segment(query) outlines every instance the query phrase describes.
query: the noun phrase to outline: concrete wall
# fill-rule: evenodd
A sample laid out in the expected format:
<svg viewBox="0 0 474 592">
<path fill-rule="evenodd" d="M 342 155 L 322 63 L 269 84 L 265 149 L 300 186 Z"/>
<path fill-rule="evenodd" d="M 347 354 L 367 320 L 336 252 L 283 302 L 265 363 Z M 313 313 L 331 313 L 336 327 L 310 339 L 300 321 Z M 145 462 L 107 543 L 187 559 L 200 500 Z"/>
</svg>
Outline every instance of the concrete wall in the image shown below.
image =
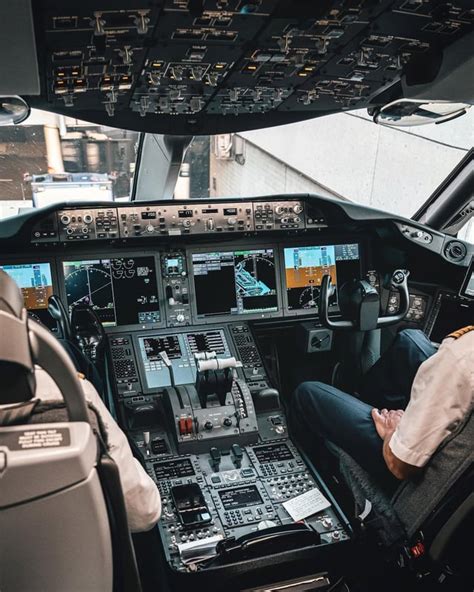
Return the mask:
<svg viewBox="0 0 474 592">
<path fill-rule="evenodd" d="M 321 184 L 334 192 L 354 201 L 407 216 L 412 215 L 474 144 L 474 107 L 467 115 L 447 123 L 413 128 L 390 128 L 375 125 L 363 112 L 339 114 L 290 125 L 242 133 L 247 142 L 246 165 L 219 163 L 217 173 L 223 175 L 223 180 L 217 179 L 216 195 L 221 190 L 240 195 L 264 194 L 276 191 L 300 191 L 302 186 L 296 179 L 296 170 L 302 173 L 316 184 Z M 269 153 L 276 158 L 273 167 Z M 286 164 L 282 172 L 279 160 Z M 259 153 L 256 147 L 264 151 Z"/>
<path fill-rule="evenodd" d="M 337 193 L 326 188 L 309 177 L 301 173 L 295 168 L 284 163 L 247 140 L 244 149 L 245 162 L 240 164 L 234 160 L 217 160 L 211 152 L 210 169 L 210 197 L 221 196 L 254 196 L 284 193 L 316 193 L 320 195 L 332 197 L 340 197 Z"/>
</svg>

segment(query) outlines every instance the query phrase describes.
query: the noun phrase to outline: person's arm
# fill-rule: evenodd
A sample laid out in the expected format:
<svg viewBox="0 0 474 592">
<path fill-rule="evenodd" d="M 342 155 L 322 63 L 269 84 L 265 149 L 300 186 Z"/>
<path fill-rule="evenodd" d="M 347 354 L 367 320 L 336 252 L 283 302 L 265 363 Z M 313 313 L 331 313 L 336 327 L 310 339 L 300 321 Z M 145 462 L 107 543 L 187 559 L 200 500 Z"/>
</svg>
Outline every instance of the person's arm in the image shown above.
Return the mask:
<svg viewBox="0 0 474 592">
<path fill-rule="evenodd" d="M 125 435 L 113 418 L 91 383 L 86 380 L 81 380 L 82 385 L 86 398 L 96 409 L 100 415 L 107 432 L 108 442 L 108 452 L 118 466 L 128 519 L 129 527 L 132 532 L 140 532 L 149 530 L 154 527 L 161 515 L 161 501 L 158 489 L 156 485 L 133 455 L 129 444 Z"/>
<path fill-rule="evenodd" d="M 402 410 L 389 411 L 385 409 L 381 410 L 373 409 L 371 413 L 377 431 L 379 435 L 383 440 L 383 456 L 386 464 L 391 473 L 399 480 L 404 480 L 412 477 L 419 473 L 422 469 L 405 462 L 396 456 L 392 451 L 389 444 L 392 437 L 404 413 Z"/>
</svg>

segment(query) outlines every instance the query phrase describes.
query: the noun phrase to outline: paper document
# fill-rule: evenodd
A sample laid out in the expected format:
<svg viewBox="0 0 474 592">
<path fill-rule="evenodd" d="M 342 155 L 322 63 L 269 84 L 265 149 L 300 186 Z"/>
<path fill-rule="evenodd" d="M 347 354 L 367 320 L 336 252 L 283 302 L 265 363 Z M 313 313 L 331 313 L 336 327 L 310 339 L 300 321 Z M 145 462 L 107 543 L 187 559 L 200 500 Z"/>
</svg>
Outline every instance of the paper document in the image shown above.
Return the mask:
<svg viewBox="0 0 474 592">
<path fill-rule="evenodd" d="M 283 506 L 295 522 L 302 520 L 310 516 L 331 506 L 331 504 L 323 495 L 317 487 L 306 492 L 283 503 Z"/>
</svg>

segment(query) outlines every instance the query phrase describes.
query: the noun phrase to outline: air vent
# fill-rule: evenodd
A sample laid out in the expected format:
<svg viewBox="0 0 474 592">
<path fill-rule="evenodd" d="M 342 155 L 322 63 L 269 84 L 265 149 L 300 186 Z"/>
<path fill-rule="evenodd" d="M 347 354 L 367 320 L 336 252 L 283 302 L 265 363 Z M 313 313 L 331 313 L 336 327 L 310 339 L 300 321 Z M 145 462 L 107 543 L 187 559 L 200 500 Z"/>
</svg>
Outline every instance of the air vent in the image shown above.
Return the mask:
<svg viewBox="0 0 474 592">
<path fill-rule="evenodd" d="M 458 241 L 450 241 L 445 247 L 444 252 L 445 256 L 449 259 L 457 262 L 461 260 L 466 256 L 467 252 L 466 246 L 462 242 Z"/>
</svg>

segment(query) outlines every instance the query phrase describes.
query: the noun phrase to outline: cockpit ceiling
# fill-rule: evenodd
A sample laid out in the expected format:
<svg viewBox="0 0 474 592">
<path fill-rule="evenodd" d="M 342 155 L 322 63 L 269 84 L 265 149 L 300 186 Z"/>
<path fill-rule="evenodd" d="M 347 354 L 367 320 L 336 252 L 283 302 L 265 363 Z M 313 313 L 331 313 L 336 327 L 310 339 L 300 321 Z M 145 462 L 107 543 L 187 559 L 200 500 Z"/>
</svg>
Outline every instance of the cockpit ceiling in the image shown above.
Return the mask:
<svg viewBox="0 0 474 592">
<path fill-rule="evenodd" d="M 397 83 L 404 73 L 414 84 L 431 82 L 439 69 L 445 49 L 473 30 L 474 12 L 472 0 L 320 0 L 164 0 L 158 1 L 116 0 L 99 3 L 88 0 L 53 2 L 44 0 L 33 3 L 42 95 L 28 98 L 32 106 L 111 126 L 161 133 L 184 134 L 221 133 L 282 124 L 344 110 L 350 110 L 385 103 L 387 98 L 398 98 Z"/>
</svg>

